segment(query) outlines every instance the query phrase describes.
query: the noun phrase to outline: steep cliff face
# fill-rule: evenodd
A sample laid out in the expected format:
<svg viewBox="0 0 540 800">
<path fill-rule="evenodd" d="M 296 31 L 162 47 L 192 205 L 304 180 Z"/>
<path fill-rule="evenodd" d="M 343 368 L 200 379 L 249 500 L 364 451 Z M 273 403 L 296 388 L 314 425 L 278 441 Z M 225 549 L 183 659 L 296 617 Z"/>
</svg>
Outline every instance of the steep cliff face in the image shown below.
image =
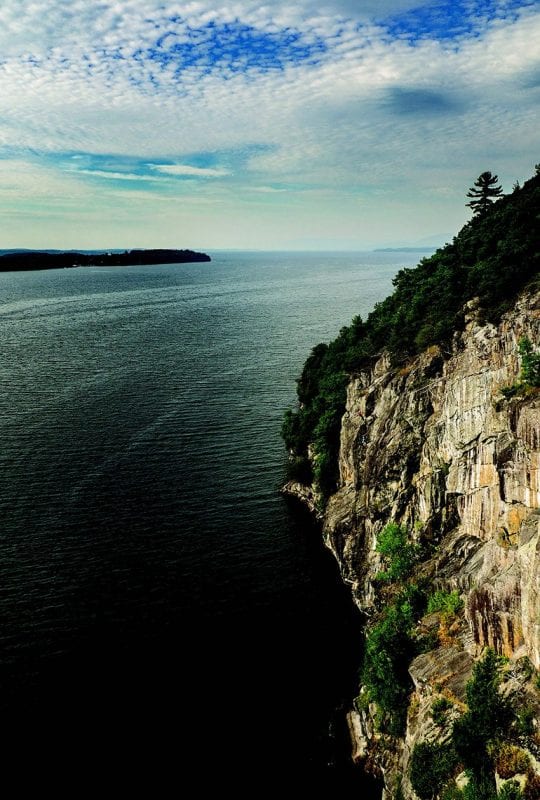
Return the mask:
<svg viewBox="0 0 540 800">
<path fill-rule="evenodd" d="M 422 625 L 439 627 L 439 646 L 415 658 L 409 670 L 416 688 L 409 708 L 406 737 L 390 745 L 375 730 L 370 709 L 351 712 L 350 721 L 358 758 L 366 758 L 386 777 L 386 797 L 391 798 L 399 780 L 405 798 L 415 797 L 407 777 L 409 756 L 415 743 L 438 735 L 429 711 L 434 693 L 442 691 L 455 702 L 455 712 L 463 706 L 465 686 L 473 664 L 487 644 L 519 665 L 525 656 L 540 669 L 540 394 L 535 390 L 507 400 L 501 390 L 517 381 L 521 367 L 518 346 L 521 336 L 540 343 L 540 293 L 523 295 L 497 326 L 481 323 L 474 301 L 468 304 L 465 329 L 454 336 L 451 352 L 443 353 L 434 346 L 397 371 L 383 355 L 371 369 L 353 378 L 348 387 L 346 411 L 342 422 L 340 456 L 340 489 L 330 498 L 324 518 L 324 539 L 339 561 L 345 580 L 350 583 L 356 604 L 369 615 L 376 611 L 376 575 L 381 569 L 381 558 L 375 548 L 377 533 L 390 521 L 404 524 L 413 535 L 429 545 L 429 558 L 417 568 L 437 588 L 458 589 L 464 601 L 464 614 L 447 635 L 441 636 L 440 619 L 424 619 Z M 508 674 L 508 687 L 527 693 L 526 679 L 517 668 Z M 532 692 L 528 702 L 536 708 L 539 697 Z"/>
</svg>

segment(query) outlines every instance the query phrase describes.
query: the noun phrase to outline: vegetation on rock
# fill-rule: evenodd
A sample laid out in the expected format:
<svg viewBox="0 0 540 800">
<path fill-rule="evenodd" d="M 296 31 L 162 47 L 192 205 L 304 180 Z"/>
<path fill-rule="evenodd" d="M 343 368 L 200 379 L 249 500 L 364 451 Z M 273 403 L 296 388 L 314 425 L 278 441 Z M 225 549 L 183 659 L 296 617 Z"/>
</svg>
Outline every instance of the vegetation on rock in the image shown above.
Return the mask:
<svg viewBox="0 0 540 800">
<path fill-rule="evenodd" d="M 444 615 L 450 617 L 455 615 L 463 608 L 463 603 L 457 590 L 446 592 L 442 590 L 437 590 L 429 597 L 427 609 L 428 613 L 432 613 L 439 612 Z"/>
<path fill-rule="evenodd" d="M 507 400 L 517 395 L 523 395 L 534 389 L 540 387 L 540 353 L 535 352 L 533 345 L 527 337 L 522 337 L 519 342 L 518 347 L 519 353 L 521 357 L 521 370 L 519 380 L 510 386 L 504 387 L 500 390 Z"/>
<path fill-rule="evenodd" d="M 439 797 L 443 800 L 517 800 L 530 797 L 530 791 L 535 791 L 536 777 L 531 770 L 529 756 L 521 749 L 505 741 L 509 734 L 514 715 L 508 699 L 500 692 L 502 659 L 488 648 L 482 660 L 475 665 L 472 676 L 466 687 L 467 711 L 454 722 L 450 741 L 441 742 L 422 742 L 415 745 L 410 764 L 410 779 L 414 790 L 421 800 L 429 800 Z M 496 770 L 502 779 L 509 779 L 519 773 L 528 775 L 524 795 L 516 781 L 509 780 L 497 791 L 495 776 Z M 462 791 L 455 783 L 456 771 L 466 769 L 468 784 Z"/>
<path fill-rule="evenodd" d="M 419 546 L 409 541 L 407 529 L 395 523 L 388 523 L 378 535 L 376 549 L 382 556 L 386 569 L 377 575 L 378 579 L 384 581 L 395 581 L 405 579 L 410 573 L 418 558 L 419 552 Z"/>
<path fill-rule="evenodd" d="M 415 745 L 411 758 L 410 771 L 411 783 L 420 800 L 430 800 L 439 794 L 448 781 L 448 777 L 456 768 L 459 762 L 458 757 L 451 743 L 423 742 Z"/>
<path fill-rule="evenodd" d="M 384 607 L 375 623 L 367 630 L 361 679 L 370 701 L 377 705 L 377 720 L 380 728 L 397 737 L 403 732 L 406 720 L 408 698 L 412 685 L 408 670 L 410 662 L 419 651 L 421 645 L 415 634 L 416 625 L 425 609 L 425 594 L 417 584 L 411 583 L 400 589 L 399 593 Z"/>
</svg>

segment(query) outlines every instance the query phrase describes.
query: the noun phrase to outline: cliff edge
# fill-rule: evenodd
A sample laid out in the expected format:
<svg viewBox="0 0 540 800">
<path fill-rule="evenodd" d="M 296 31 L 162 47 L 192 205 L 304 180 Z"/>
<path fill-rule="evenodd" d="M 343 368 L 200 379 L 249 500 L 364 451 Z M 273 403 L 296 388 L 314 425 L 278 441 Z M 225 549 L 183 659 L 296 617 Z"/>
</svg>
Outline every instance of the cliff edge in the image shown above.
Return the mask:
<svg viewBox="0 0 540 800">
<path fill-rule="evenodd" d="M 401 776 L 405 798 L 415 796 L 407 781 L 408 759 L 415 742 L 430 735 L 425 726 L 434 697 L 445 687 L 460 705 L 464 700 L 464 688 L 475 660 L 488 645 L 514 662 L 525 656 L 537 670 L 540 666 L 540 395 L 536 392 L 506 400 L 501 390 L 517 381 L 521 368 L 517 345 L 522 337 L 540 341 L 540 293 L 523 295 L 497 326 L 479 323 L 471 302 L 464 331 L 454 337 L 451 356 L 444 359 L 436 346 L 421 354 L 403 369 L 391 370 L 385 357 L 349 383 L 340 441 L 340 488 L 330 499 L 324 518 L 324 539 L 339 561 L 345 579 L 351 584 L 355 601 L 367 614 L 375 610 L 377 577 L 384 566 L 376 549 L 377 535 L 388 522 L 397 522 L 416 532 L 416 539 L 429 542 L 431 555 L 418 567 L 437 589 L 458 591 L 464 601 L 462 619 L 437 647 L 413 660 L 409 667 L 415 690 L 410 699 L 407 729 L 390 765 L 390 786 Z M 368 713 L 353 726 L 367 742 L 357 750 L 367 757 L 376 743 Z M 538 719 L 540 697 L 532 690 L 526 704 L 533 705 Z M 385 773 L 385 765 L 375 754 L 374 760 Z"/>
<path fill-rule="evenodd" d="M 468 299 L 455 315 L 454 333 L 439 327 L 438 342 L 418 347 L 424 337 L 419 302 L 429 311 L 442 275 L 472 287 L 477 270 L 485 269 L 490 216 L 466 227 L 437 257 L 397 276 L 395 294 L 377 307 L 365 325 L 359 317 L 334 343 L 314 348 L 299 382 L 299 411 L 285 416 L 284 437 L 292 451 L 291 463 L 300 474 L 285 486 L 321 518 L 325 543 L 335 555 L 355 602 L 366 618 L 364 660 L 358 694 L 348 716 L 354 759 L 384 779 L 383 800 L 540 799 L 540 354 L 540 292 L 537 279 L 538 223 L 530 197 L 538 204 L 540 169 L 529 185 L 528 216 L 514 214 L 519 198 L 507 197 L 492 218 L 510 222 L 491 247 L 490 269 L 496 281 L 506 280 L 510 266 L 504 243 L 529 235 L 531 257 L 513 292 L 498 293 L 498 312 L 489 314 L 489 283 L 484 279 L 480 298 Z M 379 339 L 389 331 L 399 345 L 400 325 L 417 350 L 377 349 Z M 332 426 L 339 410 L 339 444 L 332 445 Z M 347 385 L 344 412 L 340 393 L 343 377 Z M 437 311 L 431 322 L 433 331 L 445 311 Z"/>
<path fill-rule="evenodd" d="M 445 697 L 455 717 L 465 706 L 465 688 L 475 662 L 488 646 L 510 660 L 504 672 L 503 691 L 514 693 L 514 702 L 528 709 L 533 721 L 523 743 L 535 772 L 540 773 L 538 729 L 540 694 L 531 680 L 531 666 L 540 669 L 540 392 L 533 389 L 509 398 L 501 391 L 517 382 L 521 369 L 519 340 L 540 341 L 540 291 L 523 294 L 497 325 L 480 323 L 474 300 L 467 305 L 464 331 L 455 334 L 450 354 L 432 346 L 401 368 L 392 368 L 386 355 L 350 380 L 341 428 L 338 490 L 330 497 L 323 518 L 323 539 L 335 556 L 360 610 L 374 618 L 381 609 L 381 577 L 385 560 L 377 548 L 377 537 L 389 522 L 403 526 L 428 557 L 418 560 L 415 571 L 436 591 L 459 593 L 464 605 L 447 626 L 440 613 L 425 614 L 418 623 L 419 629 L 431 630 L 433 647 L 416 656 L 407 666 L 411 681 L 404 735 L 390 738 L 377 730 L 376 705 L 358 706 L 348 715 L 356 757 L 385 778 L 385 798 L 394 798 L 399 787 L 405 800 L 416 798 L 409 779 L 411 754 L 417 742 L 437 740 L 443 733 L 431 717 L 434 699 Z M 314 490 L 302 489 L 301 498 L 313 506 Z M 289 484 L 288 491 L 297 493 L 297 485 Z"/>
</svg>

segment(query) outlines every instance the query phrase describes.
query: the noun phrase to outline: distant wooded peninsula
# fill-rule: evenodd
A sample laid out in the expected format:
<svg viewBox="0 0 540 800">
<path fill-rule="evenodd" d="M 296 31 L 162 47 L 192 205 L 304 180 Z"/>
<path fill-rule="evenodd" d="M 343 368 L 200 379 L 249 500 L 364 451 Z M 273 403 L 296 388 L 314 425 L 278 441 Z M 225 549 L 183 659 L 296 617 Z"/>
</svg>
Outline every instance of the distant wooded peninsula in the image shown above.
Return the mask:
<svg viewBox="0 0 540 800">
<path fill-rule="evenodd" d="M 0 272 L 37 270 L 94 266 L 123 266 L 169 264 L 196 262 L 208 262 L 212 259 L 206 254 L 184 249 L 180 250 L 170 249 L 143 249 L 139 250 L 127 250 L 123 252 L 113 252 L 109 251 L 85 253 L 70 251 L 21 251 L 7 252 L 0 256 Z"/>
</svg>

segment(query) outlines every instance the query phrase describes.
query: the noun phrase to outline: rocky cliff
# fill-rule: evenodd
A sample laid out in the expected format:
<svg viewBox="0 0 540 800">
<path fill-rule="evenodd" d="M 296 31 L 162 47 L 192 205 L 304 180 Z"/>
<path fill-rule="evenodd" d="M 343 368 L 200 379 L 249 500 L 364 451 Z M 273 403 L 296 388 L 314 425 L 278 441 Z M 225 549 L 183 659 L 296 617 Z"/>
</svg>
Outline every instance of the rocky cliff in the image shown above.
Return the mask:
<svg viewBox="0 0 540 800">
<path fill-rule="evenodd" d="M 438 613 L 424 616 L 418 626 L 433 634 L 433 646 L 410 662 L 411 689 L 406 730 L 402 739 L 377 732 L 373 705 L 358 705 L 349 716 L 356 757 L 384 777 L 386 800 L 397 798 L 398 786 L 405 800 L 415 798 L 408 776 L 410 755 L 416 743 L 444 738 L 444 730 L 433 721 L 433 698 L 447 698 L 450 720 L 464 709 L 465 687 L 475 661 L 488 645 L 509 659 L 502 689 L 526 709 L 532 722 L 521 744 L 530 756 L 533 771 L 540 773 L 538 758 L 538 720 L 540 716 L 540 695 L 532 679 L 532 667 L 540 669 L 540 395 L 537 390 L 522 391 L 509 398 L 501 391 L 518 380 L 521 368 L 518 343 L 525 336 L 535 345 L 540 343 L 540 293 L 522 295 L 497 326 L 481 322 L 475 301 L 468 303 L 464 330 L 455 334 L 447 353 L 433 346 L 401 368 L 393 368 L 385 355 L 350 380 L 341 431 L 338 491 L 329 499 L 322 524 L 325 542 L 335 555 L 358 606 L 368 617 L 377 615 L 379 601 L 377 577 L 383 566 L 376 544 L 378 534 L 389 521 L 404 525 L 426 554 L 416 571 L 434 588 L 458 591 L 463 601 L 462 611 L 449 619 Z M 303 499 L 313 503 L 313 495 L 303 488 Z"/>
</svg>

